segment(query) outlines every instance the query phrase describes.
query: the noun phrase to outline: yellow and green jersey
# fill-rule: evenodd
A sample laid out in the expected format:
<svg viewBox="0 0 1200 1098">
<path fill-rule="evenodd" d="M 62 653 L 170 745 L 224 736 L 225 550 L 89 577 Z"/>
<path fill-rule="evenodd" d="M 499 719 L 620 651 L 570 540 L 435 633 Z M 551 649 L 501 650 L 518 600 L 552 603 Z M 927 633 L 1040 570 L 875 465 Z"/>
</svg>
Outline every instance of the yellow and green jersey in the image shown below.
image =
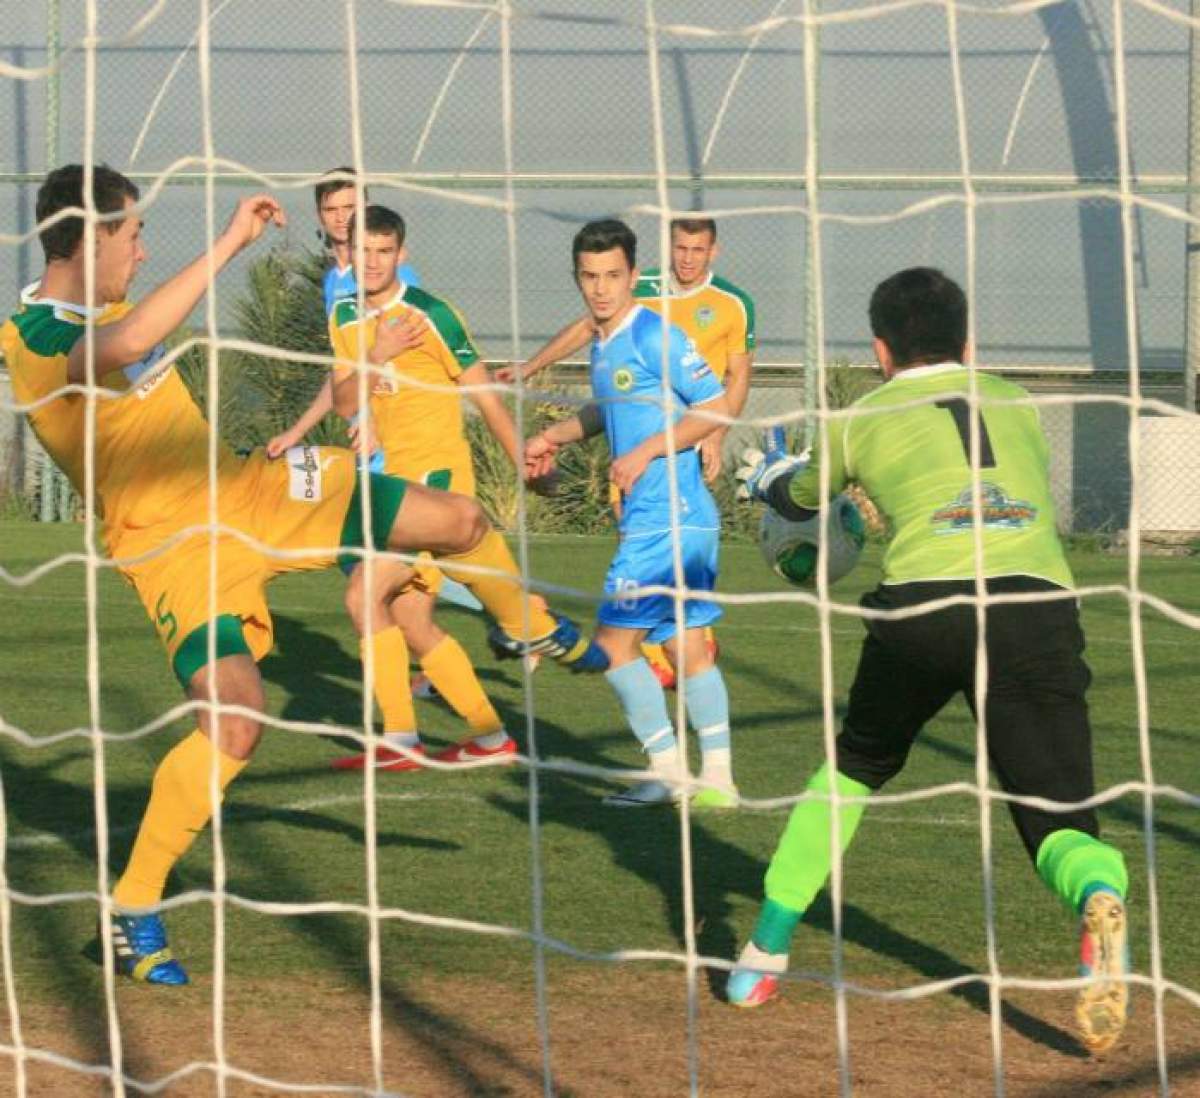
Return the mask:
<svg viewBox="0 0 1200 1098">
<path fill-rule="evenodd" d="M 420 344 L 401 353 L 382 368 L 375 368 L 369 378 L 369 411 L 375 434 L 383 453 L 386 472 L 418 480 L 435 470 L 470 471 L 470 449 L 464 433 L 460 392 L 456 380 L 465 368 L 479 361 L 479 355 L 460 315 L 452 306 L 423 290 L 401 283 L 394 297 L 384 306 L 360 312 L 356 299 L 338 300 L 330 316 L 330 339 L 337 358 L 357 362 L 360 343 L 368 350 L 373 343 L 377 324 L 418 312 L 427 320 Z M 337 366 L 334 380 L 353 375 L 352 366 Z"/>
<path fill-rule="evenodd" d="M 965 366 L 953 363 L 908 368 L 852 405 L 851 414 L 830 420 L 827 431 L 830 493 L 836 493 L 851 481 L 860 483 L 888 520 L 892 535 L 884 560 L 884 583 L 975 578 L 975 556 L 968 395 L 971 374 Z M 1073 581 L 1057 532 L 1049 479 L 1049 451 L 1036 411 L 1024 389 L 996 376 L 974 371 L 980 403 L 979 432 L 984 576 L 1030 575 L 1070 588 Z M 813 509 L 820 504 L 820 446 L 816 446 L 808 469 L 791 480 L 789 493 L 796 504 Z"/>
<path fill-rule="evenodd" d="M 701 285 L 685 292 L 674 291 L 669 280 L 664 281 L 661 271 L 652 268 L 641 273 L 635 286 L 634 295 L 640 303 L 661 313 L 664 289 L 669 300 L 669 320 L 688 335 L 717 378 L 724 383 L 730 355 L 753 352 L 756 345 L 754 305 L 750 296 L 733 284 L 710 273 Z"/>
<path fill-rule="evenodd" d="M 122 530 L 149 527 L 170 521 L 208 495 L 209 428 L 173 365 L 163 366 L 165 351 L 161 343 L 140 361 L 109 372 L 96 380 L 103 393 L 95 400 L 95 490 L 110 552 L 114 552 Z M 122 302 L 90 310 L 85 306 L 38 297 L 36 284 L 22 291 L 20 308 L 0 329 L 0 345 L 9 369 L 16 399 L 26 405 L 42 400 L 67 386 L 67 357 L 77 341 L 83 337 L 89 317 L 99 326 L 116 322 L 130 311 L 132 303 Z M 85 396 L 73 393 L 56 396 L 29 413 L 31 424 L 43 446 L 81 494 L 84 488 Z M 218 442 L 217 480 L 235 475 L 240 463 L 229 449 Z"/>
</svg>

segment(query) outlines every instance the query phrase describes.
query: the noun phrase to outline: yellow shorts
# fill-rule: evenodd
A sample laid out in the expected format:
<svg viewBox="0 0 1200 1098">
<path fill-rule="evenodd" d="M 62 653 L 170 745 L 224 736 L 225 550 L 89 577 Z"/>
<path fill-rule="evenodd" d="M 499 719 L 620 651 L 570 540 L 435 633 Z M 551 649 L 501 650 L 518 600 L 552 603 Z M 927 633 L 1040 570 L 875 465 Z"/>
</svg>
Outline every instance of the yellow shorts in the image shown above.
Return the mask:
<svg viewBox="0 0 1200 1098">
<path fill-rule="evenodd" d="M 472 465 L 455 462 L 443 468 L 430 469 L 418 468 L 392 455 L 385 454 L 384 473 L 435 488 L 475 497 L 475 478 Z M 415 588 L 435 597 L 440 593 L 444 577 L 442 570 L 432 563 L 433 557 L 427 553 L 420 556 L 421 563 L 416 566 L 413 577 L 403 589 Z"/>
<path fill-rule="evenodd" d="M 206 530 L 183 534 L 188 527 L 208 525 L 208 498 L 197 500 L 167 524 L 123 532 L 109 544 L 113 556 L 127 559 L 170 546 L 149 559 L 120 567 L 123 575 L 134 585 L 164 644 L 177 677 L 185 686 L 209 660 L 209 624 L 216 620 L 216 657 L 244 653 L 261 660 L 272 648 L 273 628 L 265 596 L 265 585 L 279 573 L 327 568 L 337 560 L 340 546 L 363 546 L 359 480 L 352 452 L 339 448 L 300 446 L 273 462 L 258 450 L 219 488 L 218 513 L 220 523 L 235 530 L 216 534 L 216 583 L 209 582 L 213 540 Z M 406 481 L 377 474 L 371 477 L 373 544 L 382 550 L 403 497 Z"/>
</svg>

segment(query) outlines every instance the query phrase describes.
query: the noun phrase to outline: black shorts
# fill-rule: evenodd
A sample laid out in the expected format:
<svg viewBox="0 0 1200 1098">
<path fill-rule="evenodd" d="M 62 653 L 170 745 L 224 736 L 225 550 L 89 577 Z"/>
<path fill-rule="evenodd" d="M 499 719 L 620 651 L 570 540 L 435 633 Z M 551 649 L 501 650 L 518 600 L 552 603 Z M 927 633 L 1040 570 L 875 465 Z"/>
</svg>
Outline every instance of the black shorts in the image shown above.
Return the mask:
<svg viewBox="0 0 1200 1098">
<path fill-rule="evenodd" d="M 1093 795 L 1091 736 L 1085 693 L 1092 677 L 1083 657 L 1084 643 L 1076 598 L 1063 596 L 1064 588 L 1034 577 L 1016 576 L 988 580 L 991 595 L 1042 591 L 1059 596 L 1042 601 L 987 605 L 986 619 L 987 676 L 985 710 L 989 759 L 1004 792 L 1064 802 L 1082 802 Z M 876 790 L 901 770 L 918 732 L 960 691 L 975 713 L 977 634 L 976 606 L 964 603 L 901 619 L 866 619 L 867 630 L 843 728 L 837 740 L 838 770 Z M 1094 810 L 1053 812 L 1012 804 L 1012 816 L 1031 858 L 1049 832 L 1069 827 L 1098 836 Z M 955 595 L 975 595 L 973 581 L 942 581 L 880 586 L 861 600 L 865 609 L 896 610 Z"/>
</svg>

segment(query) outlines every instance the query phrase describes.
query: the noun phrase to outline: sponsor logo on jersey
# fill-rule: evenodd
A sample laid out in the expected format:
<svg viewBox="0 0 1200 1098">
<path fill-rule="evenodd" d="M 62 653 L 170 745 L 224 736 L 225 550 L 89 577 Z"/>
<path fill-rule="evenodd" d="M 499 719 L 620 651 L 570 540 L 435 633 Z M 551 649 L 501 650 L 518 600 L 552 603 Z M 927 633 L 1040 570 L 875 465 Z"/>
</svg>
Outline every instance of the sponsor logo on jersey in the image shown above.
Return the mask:
<svg viewBox="0 0 1200 1098">
<path fill-rule="evenodd" d="M 140 360 L 125 367 L 122 372 L 135 390 L 138 399 L 146 399 L 150 394 L 168 375 L 170 369 L 161 367 L 160 364 L 166 353 L 165 347 L 160 343 Z"/>
<path fill-rule="evenodd" d="M 305 445 L 289 448 L 286 457 L 289 468 L 289 494 L 291 499 L 308 502 L 319 502 L 322 498 L 323 490 L 322 483 L 324 463 L 321 459 L 319 447 Z"/>
<path fill-rule="evenodd" d="M 383 367 L 374 369 L 378 371 L 372 376 L 371 389 L 372 394 L 393 395 L 399 391 L 398 377 L 393 364 L 389 362 Z"/>
<path fill-rule="evenodd" d="M 1009 497 L 1002 488 L 992 482 L 982 482 L 980 486 L 982 522 L 986 529 L 1024 529 L 1037 519 L 1038 508 L 1029 502 Z M 954 500 L 935 511 L 930 520 L 937 534 L 950 534 L 972 530 L 974 512 L 971 486 L 967 485 Z"/>
<path fill-rule="evenodd" d="M 710 306 L 702 306 L 696 309 L 694 316 L 695 321 L 699 329 L 703 330 L 708 328 L 712 324 L 715 319 L 715 312 Z"/>
<path fill-rule="evenodd" d="M 633 371 L 626 367 L 621 367 L 614 372 L 612 380 L 615 388 L 620 391 L 625 392 L 632 388 L 634 381 Z"/>
<path fill-rule="evenodd" d="M 707 362 L 699 352 L 693 343 L 689 339 L 685 352 L 680 361 L 681 366 L 686 370 L 690 370 L 692 380 L 699 380 L 711 372 Z"/>
</svg>

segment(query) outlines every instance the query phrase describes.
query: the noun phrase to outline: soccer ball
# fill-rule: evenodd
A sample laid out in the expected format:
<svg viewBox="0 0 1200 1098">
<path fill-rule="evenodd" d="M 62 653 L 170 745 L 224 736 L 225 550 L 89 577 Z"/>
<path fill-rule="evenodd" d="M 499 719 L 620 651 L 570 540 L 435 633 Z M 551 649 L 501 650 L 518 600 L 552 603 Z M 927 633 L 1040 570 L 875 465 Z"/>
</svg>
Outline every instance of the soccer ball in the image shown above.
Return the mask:
<svg viewBox="0 0 1200 1098">
<path fill-rule="evenodd" d="M 759 546 L 766 563 L 776 575 L 792 585 L 815 587 L 818 573 L 820 536 L 819 519 L 815 517 L 801 522 L 791 521 L 768 507 L 762 518 L 759 534 Z M 832 584 L 851 572 L 858 561 L 864 542 L 865 524 L 855 503 L 845 493 L 837 495 L 823 512 L 826 520 L 828 559 L 827 566 L 828 583 Z"/>
</svg>

